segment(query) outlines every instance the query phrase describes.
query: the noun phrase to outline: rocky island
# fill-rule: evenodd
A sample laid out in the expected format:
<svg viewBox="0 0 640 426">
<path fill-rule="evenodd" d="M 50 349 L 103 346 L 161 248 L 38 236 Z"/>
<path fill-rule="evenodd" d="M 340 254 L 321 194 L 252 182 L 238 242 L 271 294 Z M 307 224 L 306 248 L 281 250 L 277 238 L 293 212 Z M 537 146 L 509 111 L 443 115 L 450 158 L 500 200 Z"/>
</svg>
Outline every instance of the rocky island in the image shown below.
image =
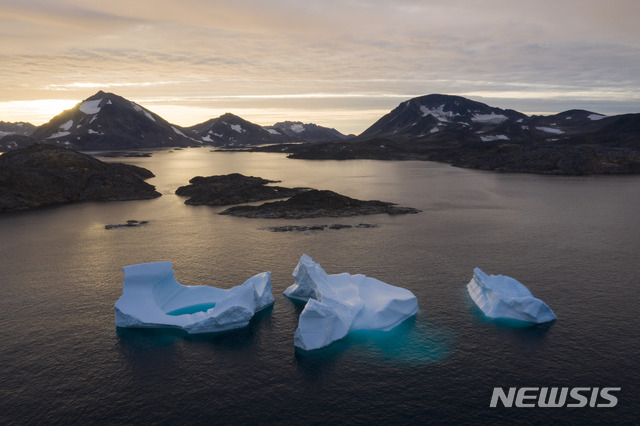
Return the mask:
<svg viewBox="0 0 640 426">
<path fill-rule="evenodd" d="M 152 185 L 143 181 L 154 176 L 149 170 L 137 166 L 114 163 L 105 163 L 91 156 L 69 149 L 47 144 L 35 144 L 24 148 L 8 152 L 0 156 L 0 212 L 26 209 L 53 204 L 80 201 L 116 201 L 149 199 L 161 196 Z"/>
<path fill-rule="evenodd" d="M 204 177 L 199 176 L 190 179 L 190 185 L 179 187 L 176 191 L 176 195 L 192 197 L 184 202 L 189 205 L 202 205 L 219 206 L 269 200 L 281 198 L 287 198 L 308 190 L 308 188 L 288 188 L 276 186 L 267 186 L 267 184 L 280 182 L 251 176 L 247 176 L 237 173 Z"/>
<path fill-rule="evenodd" d="M 253 218 L 273 218 L 296 219 L 322 217 L 346 217 L 351 216 L 381 214 L 385 213 L 390 215 L 411 214 L 419 213 L 420 210 L 408 207 L 401 207 L 392 203 L 375 200 L 365 201 L 354 199 L 331 191 L 312 189 L 296 195 L 287 200 L 271 202 L 256 206 L 236 206 L 225 210 L 219 214 Z"/>
</svg>

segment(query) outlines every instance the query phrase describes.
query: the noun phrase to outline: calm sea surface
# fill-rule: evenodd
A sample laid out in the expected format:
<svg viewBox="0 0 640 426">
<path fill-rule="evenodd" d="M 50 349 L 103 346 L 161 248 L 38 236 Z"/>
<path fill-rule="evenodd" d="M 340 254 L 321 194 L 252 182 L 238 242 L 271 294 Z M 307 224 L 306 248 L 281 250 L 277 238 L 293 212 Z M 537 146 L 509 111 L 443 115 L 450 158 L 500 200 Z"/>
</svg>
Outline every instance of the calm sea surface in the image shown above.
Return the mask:
<svg viewBox="0 0 640 426">
<path fill-rule="evenodd" d="M 640 288 L 640 177 L 552 177 L 472 171 L 429 162 L 333 161 L 290 160 L 279 154 L 211 152 L 204 148 L 156 153 L 150 158 L 116 159 L 149 168 L 158 176 L 150 180 L 164 196 L 155 200 L 67 205 L 0 216 L 0 424 L 325 424 L 640 423 Z M 177 280 L 186 285 L 237 286 L 256 273 L 271 270 L 275 307 L 259 314 L 246 329 L 233 333 L 193 336 L 170 330 L 116 329 L 113 305 L 121 294 L 124 265 L 172 260 Z M 294 350 L 293 337 L 301 307 L 281 294 L 292 282 L 291 273 L 304 252 L 331 273 L 361 273 L 413 291 L 419 301 L 419 314 L 390 332 L 358 332 L 320 351 L 307 353 Z M 192 177 L 236 172 L 282 181 L 282 185 L 328 189 L 360 199 L 380 199 L 423 210 L 417 215 L 298 220 L 248 219 L 217 215 L 223 208 L 188 206 L 173 192 Z M 491 274 L 503 274 L 518 279 L 554 310 L 558 318 L 552 325 L 512 329 L 484 319 L 465 292 L 475 266 Z M 615 408 L 488 408 L 494 386 L 511 387 L 621 387 Z M 377 224 L 377 228 L 275 233 L 260 228 L 289 224 L 358 224 L 363 222 Z M 104 226 L 132 219 L 150 221 L 144 227 L 106 230 Z"/>
</svg>

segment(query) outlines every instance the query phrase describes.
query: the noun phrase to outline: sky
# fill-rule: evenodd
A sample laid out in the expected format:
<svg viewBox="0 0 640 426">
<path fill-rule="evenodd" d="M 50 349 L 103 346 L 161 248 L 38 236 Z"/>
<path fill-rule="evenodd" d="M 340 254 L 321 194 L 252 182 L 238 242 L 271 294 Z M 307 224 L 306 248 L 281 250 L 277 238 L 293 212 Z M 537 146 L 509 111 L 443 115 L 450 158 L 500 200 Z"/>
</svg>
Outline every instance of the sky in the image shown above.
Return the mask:
<svg viewBox="0 0 640 426">
<path fill-rule="evenodd" d="M 577 108 L 608 114 L 640 112 L 640 1 L 634 0 L 391 0 L 0 0 L 0 121 L 27 121 L 38 125 L 103 89 L 132 100 L 178 125 L 190 126 L 229 112 L 265 126 L 286 120 L 311 122 L 357 135 L 404 100 L 432 93 L 460 95 L 501 108 L 511 108 L 529 114 L 547 114 Z"/>
</svg>

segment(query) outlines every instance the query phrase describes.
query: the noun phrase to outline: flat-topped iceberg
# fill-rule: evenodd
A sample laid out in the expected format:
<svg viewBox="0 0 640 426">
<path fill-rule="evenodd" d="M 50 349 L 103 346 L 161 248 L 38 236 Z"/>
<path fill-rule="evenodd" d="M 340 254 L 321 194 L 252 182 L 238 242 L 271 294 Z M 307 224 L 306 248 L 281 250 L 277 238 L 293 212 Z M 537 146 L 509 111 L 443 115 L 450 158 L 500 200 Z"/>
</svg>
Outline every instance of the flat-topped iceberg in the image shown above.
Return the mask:
<svg viewBox="0 0 640 426">
<path fill-rule="evenodd" d="M 273 300 L 270 272 L 264 272 L 254 276 L 238 286 L 228 289 L 223 289 L 207 286 L 183 286 L 175 279 L 171 262 L 158 262 L 127 266 L 123 267 L 124 273 L 123 294 L 115 304 L 115 324 L 120 327 L 128 327 L 159 328 L 163 327 L 180 328 L 192 334 L 223 331 L 246 326 L 256 312 L 273 304 Z"/>
<path fill-rule="evenodd" d="M 473 277 L 467 286 L 468 292 L 474 302 L 487 317 L 495 319 L 511 319 L 534 323 L 545 323 L 556 319 L 556 314 L 542 301 L 534 297 L 527 287 L 511 277 L 500 275 L 487 275 L 479 268 L 475 268 Z"/>
<path fill-rule="evenodd" d="M 352 330 L 390 330 L 417 313 L 418 308 L 417 299 L 411 291 L 385 283 L 361 274 L 351 275 L 347 273 L 328 275 L 319 264 L 316 263 L 304 253 L 293 273 L 294 283 L 283 293 L 290 298 L 308 301 L 300 316 L 298 327 L 294 335 L 294 345 L 302 349 L 309 350 L 322 348 L 343 337 Z"/>
</svg>

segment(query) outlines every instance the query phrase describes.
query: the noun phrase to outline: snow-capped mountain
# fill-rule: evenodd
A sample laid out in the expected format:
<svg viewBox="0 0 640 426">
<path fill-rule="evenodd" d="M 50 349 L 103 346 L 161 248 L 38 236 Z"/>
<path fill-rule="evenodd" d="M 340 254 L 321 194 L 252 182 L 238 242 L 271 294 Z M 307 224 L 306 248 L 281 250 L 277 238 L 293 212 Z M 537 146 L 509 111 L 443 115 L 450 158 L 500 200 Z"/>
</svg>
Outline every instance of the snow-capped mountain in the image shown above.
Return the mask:
<svg viewBox="0 0 640 426">
<path fill-rule="evenodd" d="M 28 136 L 36 129 L 36 126 L 30 123 L 22 122 L 6 122 L 0 121 L 0 152 L 2 152 L 14 149 L 29 146 L 37 141 Z"/>
<path fill-rule="evenodd" d="M 200 146 L 238 146 L 272 144 L 286 142 L 309 142 L 344 139 L 351 136 L 346 136 L 336 130 L 309 123 L 295 122 L 279 122 L 272 126 L 260 126 L 230 113 L 187 128 L 169 123 L 161 117 L 136 103 L 114 94 L 100 91 L 99 92 L 53 118 L 46 124 L 36 127 L 28 123 L 8 123 L 0 122 L 0 152 L 7 151 L 40 142 L 64 146 L 80 150 L 100 150 Z"/>
<path fill-rule="evenodd" d="M 528 115 L 512 110 L 498 108 L 457 96 L 435 94 L 410 99 L 402 103 L 363 132 L 359 137 L 368 139 L 382 137 L 396 140 L 431 141 L 441 144 L 476 143 L 494 142 L 524 144 L 557 142 L 572 143 L 581 143 L 587 139 L 601 143 L 608 138 L 612 140 L 633 139 L 633 131 L 638 136 L 638 131 L 640 115 L 636 114 L 617 116 L 609 116 L 589 111 L 575 109 L 548 116 Z"/>
<path fill-rule="evenodd" d="M 276 136 L 282 136 L 284 140 L 295 142 L 310 142 L 334 140 L 339 140 L 354 137 L 351 135 L 345 135 L 335 129 L 321 126 L 311 123 L 304 123 L 297 121 L 285 121 L 276 123 L 273 126 L 264 126 L 270 133 Z"/>
<path fill-rule="evenodd" d="M 199 145 L 198 141 L 189 137 L 181 127 L 171 124 L 156 114 L 137 104 L 114 94 L 99 92 L 53 118 L 47 123 L 37 128 L 31 135 L 35 139 L 45 142 L 69 147 L 81 150 L 126 149 Z"/>
<path fill-rule="evenodd" d="M 36 128 L 36 126 L 30 123 L 24 122 L 8 122 L 0 121 L 0 138 L 5 137 L 3 136 L 18 134 L 16 135 L 29 136 Z"/>
<path fill-rule="evenodd" d="M 270 144 L 288 142 L 311 142 L 331 140 L 341 140 L 349 137 L 334 129 L 320 126 L 312 123 L 304 123 L 297 121 L 289 121 L 279 122 L 271 126 L 261 126 L 248 121 L 231 113 L 227 113 L 221 116 L 187 128 L 194 133 L 194 137 L 206 144 L 218 146 L 237 146 Z"/>
<path fill-rule="evenodd" d="M 187 129 L 194 134 L 194 137 L 206 145 L 225 146 L 257 145 L 261 144 L 276 143 L 281 141 L 281 139 L 275 138 L 273 134 L 261 126 L 250 122 L 230 113 L 227 113 L 217 118 L 214 118 L 202 123 L 192 126 Z"/>
<path fill-rule="evenodd" d="M 435 94 L 414 98 L 406 101 L 384 116 L 362 133 L 360 137 L 423 137 L 437 134 L 443 131 L 457 131 L 479 133 L 486 132 L 507 121 L 515 121 L 527 119 L 526 115 L 513 110 L 505 110 L 457 96 Z"/>
</svg>

